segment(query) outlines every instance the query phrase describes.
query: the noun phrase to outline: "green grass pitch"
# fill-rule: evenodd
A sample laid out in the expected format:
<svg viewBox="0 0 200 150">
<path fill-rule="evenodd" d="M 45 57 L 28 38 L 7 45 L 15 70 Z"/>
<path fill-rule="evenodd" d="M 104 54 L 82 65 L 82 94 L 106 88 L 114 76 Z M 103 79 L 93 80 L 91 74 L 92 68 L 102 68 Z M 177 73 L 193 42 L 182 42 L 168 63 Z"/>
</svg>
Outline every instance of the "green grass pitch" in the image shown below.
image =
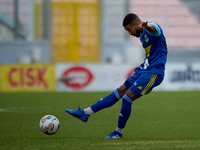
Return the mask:
<svg viewBox="0 0 200 150">
<path fill-rule="evenodd" d="M 135 150 L 200 150 L 200 91 L 170 92 L 160 92 L 154 91 L 149 94 L 133 102 L 131 118 L 128 121 L 122 139 L 103 139 L 116 128 L 121 105 L 121 100 L 113 106 L 90 116 L 88 122 L 84 123 L 66 113 L 65 108 L 73 109 L 77 109 L 78 106 L 85 108 L 91 105 L 98 100 L 111 92 L 81 92 L 45 93 L 0 93 L 0 150 L 41 150 L 45 149 L 54 150 Z M 39 122 L 42 117 L 48 114 L 56 115 L 60 122 L 60 130 L 54 135 L 46 135 L 40 131 Z"/>
</svg>

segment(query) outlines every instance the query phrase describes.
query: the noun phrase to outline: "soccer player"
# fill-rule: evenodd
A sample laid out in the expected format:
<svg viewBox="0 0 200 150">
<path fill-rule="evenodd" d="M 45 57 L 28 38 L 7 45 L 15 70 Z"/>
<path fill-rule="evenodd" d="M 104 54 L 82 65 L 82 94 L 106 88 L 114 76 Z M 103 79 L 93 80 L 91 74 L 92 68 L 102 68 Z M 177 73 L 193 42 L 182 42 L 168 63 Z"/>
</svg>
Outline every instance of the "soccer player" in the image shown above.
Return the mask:
<svg viewBox="0 0 200 150">
<path fill-rule="evenodd" d="M 139 17 L 136 14 L 130 13 L 125 16 L 123 22 L 123 26 L 128 33 L 133 36 L 139 38 L 146 53 L 146 57 L 143 63 L 139 67 L 135 68 L 135 73 L 131 77 L 127 78 L 125 82 L 118 88 L 114 90 L 111 94 L 101 99 L 88 108 L 75 110 L 66 109 L 66 112 L 70 114 L 84 122 L 87 122 L 89 116 L 105 108 L 109 107 L 113 105 L 122 98 L 122 104 L 121 109 L 118 120 L 118 125 L 116 129 L 109 135 L 104 138 L 110 139 L 113 138 L 123 138 L 123 131 L 127 121 L 131 113 L 132 102 L 142 96 L 147 94 L 152 91 L 153 88 L 157 86 L 163 81 L 164 77 L 165 65 L 167 58 L 167 47 L 165 38 L 162 30 L 160 26 L 154 22 L 150 22 L 146 21 L 146 22 L 141 21 Z"/>
</svg>

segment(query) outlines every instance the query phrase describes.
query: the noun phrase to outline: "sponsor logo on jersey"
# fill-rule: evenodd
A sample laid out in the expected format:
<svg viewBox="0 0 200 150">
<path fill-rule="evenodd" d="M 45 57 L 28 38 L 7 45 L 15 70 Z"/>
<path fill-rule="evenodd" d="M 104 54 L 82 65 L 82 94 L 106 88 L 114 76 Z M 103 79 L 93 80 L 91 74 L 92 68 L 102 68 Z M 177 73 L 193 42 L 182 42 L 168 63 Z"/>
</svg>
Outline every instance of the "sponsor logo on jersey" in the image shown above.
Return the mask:
<svg viewBox="0 0 200 150">
<path fill-rule="evenodd" d="M 148 43 L 149 41 L 149 37 L 148 39 L 147 35 L 145 35 L 145 42 Z"/>
</svg>

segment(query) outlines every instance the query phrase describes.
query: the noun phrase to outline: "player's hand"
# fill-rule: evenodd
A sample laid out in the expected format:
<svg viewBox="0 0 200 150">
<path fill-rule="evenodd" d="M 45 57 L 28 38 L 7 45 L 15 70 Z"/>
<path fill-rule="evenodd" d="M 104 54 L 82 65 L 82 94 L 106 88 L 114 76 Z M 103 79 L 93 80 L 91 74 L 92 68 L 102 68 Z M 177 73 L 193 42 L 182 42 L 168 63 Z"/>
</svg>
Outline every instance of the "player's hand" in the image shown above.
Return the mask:
<svg viewBox="0 0 200 150">
<path fill-rule="evenodd" d="M 139 23 L 139 28 L 142 29 L 146 29 L 150 32 L 156 32 L 156 29 L 154 25 L 148 23 L 148 21 L 144 22 L 143 21 L 140 25 Z"/>
<path fill-rule="evenodd" d="M 144 28 L 143 29 L 148 27 L 148 21 L 144 22 L 143 21 L 140 25 L 140 28 Z"/>
</svg>

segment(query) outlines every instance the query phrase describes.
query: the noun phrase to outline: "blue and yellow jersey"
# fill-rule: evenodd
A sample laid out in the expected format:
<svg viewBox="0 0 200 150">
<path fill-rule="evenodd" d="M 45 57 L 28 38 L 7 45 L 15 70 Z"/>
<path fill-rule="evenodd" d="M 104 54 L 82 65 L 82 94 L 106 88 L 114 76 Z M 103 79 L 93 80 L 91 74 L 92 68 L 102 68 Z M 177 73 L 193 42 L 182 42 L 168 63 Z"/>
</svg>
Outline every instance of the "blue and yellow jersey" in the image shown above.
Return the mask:
<svg viewBox="0 0 200 150">
<path fill-rule="evenodd" d="M 143 33 L 140 34 L 140 40 L 144 49 L 145 49 L 146 55 L 146 57 L 144 61 L 139 67 L 134 70 L 139 73 L 146 72 L 158 74 L 164 75 L 165 65 L 167 58 L 167 46 L 166 41 L 161 28 L 159 25 L 153 22 L 148 22 L 152 24 L 156 27 L 156 32 L 150 32 L 146 29 L 143 30 Z"/>
</svg>

